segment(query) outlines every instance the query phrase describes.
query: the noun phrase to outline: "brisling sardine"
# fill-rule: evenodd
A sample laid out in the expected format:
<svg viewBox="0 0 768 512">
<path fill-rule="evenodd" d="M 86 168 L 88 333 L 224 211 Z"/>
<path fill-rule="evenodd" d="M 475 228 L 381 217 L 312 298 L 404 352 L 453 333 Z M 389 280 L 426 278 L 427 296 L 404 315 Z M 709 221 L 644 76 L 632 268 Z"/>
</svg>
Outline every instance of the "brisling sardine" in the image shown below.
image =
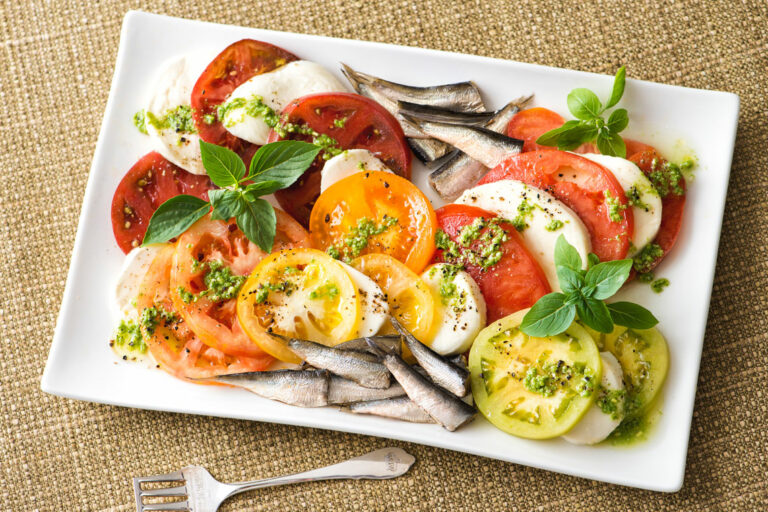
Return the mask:
<svg viewBox="0 0 768 512">
<path fill-rule="evenodd" d="M 429 177 L 429 182 L 433 189 L 446 201 L 453 201 L 467 189 L 475 185 L 490 169 L 461 151 L 432 172 Z M 531 97 L 514 101 L 497 111 L 494 117 L 484 128 L 500 133 L 504 132 L 509 122 L 524 104 L 529 101 Z"/>
<path fill-rule="evenodd" d="M 289 348 L 307 363 L 317 368 L 325 369 L 336 375 L 346 378 L 368 388 L 387 389 L 390 385 L 390 375 L 386 368 L 378 362 L 372 361 L 371 354 L 329 347 L 310 341 L 287 337 L 274 333 L 269 333 L 273 336 L 286 341 Z"/>
<path fill-rule="evenodd" d="M 384 347 L 389 352 L 401 353 L 402 339 L 400 335 L 382 335 L 369 337 Z M 360 352 L 373 353 L 366 341 L 366 338 L 357 338 L 338 344 L 333 347 L 337 349 L 360 351 Z"/>
<path fill-rule="evenodd" d="M 374 415 L 389 418 L 416 423 L 435 423 L 431 416 L 406 396 L 384 399 L 354 403 L 349 405 L 348 410 L 353 413 Z"/>
<path fill-rule="evenodd" d="M 394 317 L 390 317 L 390 321 L 395 328 L 404 338 L 404 342 L 419 364 L 435 383 L 457 396 L 462 398 L 469 393 L 469 371 L 465 368 L 459 367 L 418 340 Z"/>
<path fill-rule="evenodd" d="M 479 112 L 469 111 L 465 112 L 452 110 L 447 108 L 428 105 L 422 105 L 405 101 L 398 101 L 397 105 L 399 112 L 404 113 L 423 120 L 441 122 L 471 125 L 484 126 L 490 122 L 499 112 Z"/>
<path fill-rule="evenodd" d="M 269 371 L 240 373 L 238 374 L 220 375 L 206 380 L 217 382 L 243 388 L 262 397 L 301 407 L 319 407 L 328 405 L 330 374 L 325 370 L 295 370 L 284 369 Z"/>
<path fill-rule="evenodd" d="M 362 83 L 378 87 L 391 99 L 395 101 L 406 101 L 423 105 L 429 105 L 448 108 L 459 111 L 484 111 L 485 107 L 478 86 L 470 81 L 422 87 L 409 86 L 392 82 L 357 71 L 342 63 L 342 70 L 353 85 Z"/>
<path fill-rule="evenodd" d="M 483 127 L 426 121 L 421 120 L 406 114 L 401 114 L 405 121 L 412 123 L 414 127 L 427 135 L 452 145 L 487 167 L 492 168 L 502 162 L 506 157 L 521 152 L 523 145 L 523 141 L 495 132 Z"/>
<path fill-rule="evenodd" d="M 401 386 L 395 381 L 387 389 L 374 389 L 364 387 L 352 381 L 338 376 L 332 375 L 330 380 L 330 384 L 328 394 L 328 403 L 334 405 L 340 405 L 358 402 L 376 400 L 404 396 L 405 392 Z"/>
<path fill-rule="evenodd" d="M 485 110 L 479 91 L 473 83 L 450 84 L 431 87 L 410 87 L 378 79 L 369 75 L 357 72 L 342 63 L 342 71 L 358 94 L 365 96 L 379 103 L 397 119 L 403 129 L 410 147 L 419 159 L 425 163 L 432 162 L 445 156 L 454 150 L 450 145 L 433 138 L 429 138 L 401 118 L 398 111 L 397 101 L 402 100 L 417 103 L 428 104 L 456 110 L 481 111 Z"/>
<path fill-rule="evenodd" d="M 368 341 L 373 350 L 381 357 L 383 363 L 389 370 L 405 391 L 408 397 L 428 414 L 432 418 L 449 431 L 453 431 L 472 420 L 475 414 L 475 409 L 452 394 L 431 382 L 411 367 L 398 355 L 384 352 L 373 340 L 369 339 Z"/>
</svg>

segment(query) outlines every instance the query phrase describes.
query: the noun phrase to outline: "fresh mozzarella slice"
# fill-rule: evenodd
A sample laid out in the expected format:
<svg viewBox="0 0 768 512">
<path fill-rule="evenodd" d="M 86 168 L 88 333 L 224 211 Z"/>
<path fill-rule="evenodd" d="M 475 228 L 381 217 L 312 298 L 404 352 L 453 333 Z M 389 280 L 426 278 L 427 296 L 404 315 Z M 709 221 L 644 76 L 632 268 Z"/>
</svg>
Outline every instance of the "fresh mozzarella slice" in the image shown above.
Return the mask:
<svg viewBox="0 0 768 512">
<path fill-rule="evenodd" d="M 569 243 L 576 248 L 585 266 L 591 247 L 589 233 L 579 217 L 568 207 L 548 193 L 517 180 L 501 180 L 496 182 L 477 186 L 467 190 L 457 199 L 456 203 L 475 206 L 515 222 L 526 246 L 539 263 L 547 278 L 553 291 L 560 291 L 554 260 L 554 250 L 557 239 L 562 234 Z"/>
<path fill-rule="evenodd" d="M 134 300 L 139 294 L 141 284 L 152 262 L 157 255 L 168 244 L 162 243 L 134 248 L 127 254 L 119 273 L 115 289 L 115 294 L 113 298 L 115 310 L 123 316 L 133 319 L 136 315 L 136 310 L 133 304 Z"/>
<path fill-rule="evenodd" d="M 380 287 L 370 278 L 361 272 L 343 262 L 339 262 L 347 272 L 357 289 L 360 302 L 360 321 L 358 329 L 357 337 L 361 337 L 372 336 L 379 332 L 387 320 L 389 315 L 389 307 L 384 294 Z"/>
<path fill-rule="evenodd" d="M 369 151 L 364 149 L 349 149 L 331 158 L 325 163 L 321 172 L 321 181 L 320 188 L 322 192 L 336 182 L 358 172 L 368 170 L 392 172 L 386 165 Z"/>
<path fill-rule="evenodd" d="M 486 325 L 486 305 L 480 289 L 474 280 L 466 271 L 460 270 L 456 272 L 452 266 L 444 263 L 438 263 L 426 269 L 421 277 L 428 286 L 435 300 L 435 325 L 432 329 L 430 347 L 440 354 L 445 355 L 462 353 L 469 349 L 478 334 Z M 446 290 L 451 292 L 446 297 Z"/>
<path fill-rule="evenodd" d="M 575 427 L 562 437 L 567 441 L 574 444 L 596 444 L 607 438 L 610 434 L 621 422 L 623 418 L 623 402 L 619 402 L 618 411 L 614 414 L 604 412 L 597 404 L 593 404 L 584 416 Z M 623 372 L 619 362 L 610 352 L 601 352 L 602 372 L 601 387 L 608 391 L 621 391 L 625 389 L 622 378 Z"/>
<path fill-rule="evenodd" d="M 167 111 L 176 109 L 180 106 L 190 108 L 190 101 L 191 91 L 198 77 L 210 59 L 200 55 L 176 57 L 167 63 L 162 69 L 152 90 L 153 95 L 145 108 L 145 112 L 151 112 L 156 118 L 162 118 Z M 195 133 L 177 132 L 171 128 L 158 128 L 147 120 L 146 129 L 151 141 L 153 148 L 174 164 L 194 174 L 202 175 L 206 174 L 201 158 L 199 144 L 200 137 Z"/>
<path fill-rule="evenodd" d="M 662 214 L 662 205 L 660 196 L 649 180 L 638 167 L 632 162 L 623 158 L 598 154 L 582 154 L 582 156 L 595 162 L 609 169 L 625 191 L 628 198 L 635 201 L 632 209 L 634 220 L 634 231 L 631 240 L 632 244 L 629 255 L 631 256 L 641 249 L 655 238 L 660 226 Z"/>
<path fill-rule="evenodd" d="M 227 101 L 229 103 L 238 98 L 246 102 L 257 96 L 261 97 L 264 104 L 279 114 L 290 101 L 309 94 L 335 92 L 347 92 L 348 90 L 335 76 L 318 64 L 308 61 L 293 61 L 272 71 L 255 76 L 242 84 L 233 91 Z M 247 114 L 245 106 L 227 109 L 222 120 L 225 129 L 234 135 L 255 144 L 264 145 L 271 129 L 261 117 L 253 117 Z"/>
</svg>

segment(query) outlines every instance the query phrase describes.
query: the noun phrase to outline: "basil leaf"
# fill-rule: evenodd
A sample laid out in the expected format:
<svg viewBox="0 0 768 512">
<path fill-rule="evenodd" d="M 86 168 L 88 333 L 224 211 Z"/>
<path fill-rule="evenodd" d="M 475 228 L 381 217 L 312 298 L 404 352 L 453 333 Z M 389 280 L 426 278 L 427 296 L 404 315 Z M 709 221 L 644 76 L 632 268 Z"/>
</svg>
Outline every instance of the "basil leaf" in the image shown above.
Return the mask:
<svg viewBox="0 0 768 512">
<path fill-rule="evenodd" d="M 595 287 L 592 297 L 602 300 L 610 297 L 617 292 L 628 278 L 632 267 L 633 259 L 624 259 L 600 263 L 596 265 L 588 270 L 585 277 L 585 281 L 586 285 Z"/>
<path fill-rule="evenodd" d="M 266 200 L 262 199 L 254 199 L 256 200 L 243 202 L 244 207 L 242 212 L 236 216 L 237 225 L 247 238 L 258 246 L 263 251 L 267 253 L 271 252 L 274 242 L 276 231 L 276 217 L 274 209 Z"/>
<path fill-rule="evenodd" d="M 165 242 L 181 234 L 202 217 L 208 213 L 211 204 L 195 196 L 185 195 L 178 195 L 167 200 L 156 209 L 151 218 L 143 240 L 142 245 Z"/>
<path fill-rule="evenodd" d="M 286 188 L 295 182 L 310 166 L 320 151 L 318 146 L 305 142 L 288 140 L 270 143 L 263 146 L 256 152 L 251 161 L 249 174 L 247 180 L 274 181 L 280 183 L 282 188 Z"/>
<path fill-rule="evenodd" d="M 243 195 L 247 200 L 251 201 L 261 196 L 267 195 L 284 188 L 280 182 L 272 180 L 262 181 L 250 184 L 246 187 Z"/>
<path fill-rule="evenodd" d="M 615 76 L 614 81 L 611 97 L 605 107 L 607 109 L 612 107 L 618 103 L 623 95 L 625 87 L 625 77 L 626 71 L 625 66 L 622 66 L 617 72 Z"/>
<path fill-rule="evenodd" d="M 587 298 L 577 303 L 575 307 L 580 320 L 589 327 L 599 332 L 606 333 L 612 332 L 614 327 L 611 314 L 603 301 L 592 298 Z"/>
<path fill-rule="evenodd" d="M 609 311 L 614 324 L 620 325 L 635 329 L 648 329 L 653 327 L 658 324 L 658 321 L 652 313 L 643 307 L 637 304 L 629 302 L 616 302 L 606 305 Z"/>
<path fill-rule="evenodd" d="M 208 194 L 213 210 L 211 216 L 212 220 L 228 220 L 233 217 L 235 217 L 243 211 L 244 207 L 244 200 L 241 192 L 237 190 L 223 189 L 217 189 L 215 190 L 210 190 Z"/>
<path fill-rule="evenodd" d="M 624 130 L 628 125 L 629 120 L 627 110 L 622 108 L 613 111 L 610 115 L 606 124 L 607 128 L 614 133 L 618 133 Z"/>
<path fill-rule="evenodd" d="M 570 326 L 574 319 L 576 311 L 574 306 L 565 304 L 566 295 L 559 293 L 550 293 L 540 298 L 526 314 L 523 319 L 520 327 L 521 331 L 530 336 L 542 337 L 547 336 L 551 336 L 562 333 Z"/>
<path fill-rule="evenodd" d="M 572 90 L 567 97 L 567 104 L 570 111 L 577 119 L 588 120 L 599 117 L 603 110 L 602 104 L 593 91 L 583 88 L 578 88 Z"/>
<path fill-rule="evenodd" d="M 624 141 L 620 135 L 609 130 L 601 130 L 597 137 L 597 147 L 601 154 L 612 156 L 618 156 L 622 158 L 626 158 L 626 146 Z"/>
<path fill-rule="evenodd" d="M 576 271 L 568 267 L 561 265 L 556 265 L 556 271 L 562 292 L 569 293 L 579 290 L 583 287 L 584 283 L 583 271 Z"/>
<path fill-rule="evenodd" d="M 561 134 L 558 139 L 558 149 L 566 151 L 574 150 L 584 143 L 594 140 L 598 133 L 598 128 L 593 125 L 582 123 Z"/>
<path fill-rule="evenodd" d="M 549 146 L 557 146 L 560 135 L 578 125 L 580 122 L 576 120 L 572 120 L 566 122 L 558 128 L 548 131 L 537 138 L 536 143 L 540 145 Z"/>
<path fill-rule="evenodd" d="M 237 185 L 239 181 L 245 174 L 245 165 L 240 157 L 234 152 L 227 148 L 208 143 L 201 140 L 200 145 L 201 154 L 203 165 L 208 175 L 213 183 L 222 188 L 230 186 Z"/>
<path fill-rule="evenodd" d="M 600 263 L 599 257 L 595 254 L 593 253 L 589 253 L 587 258 L 588 262 L 588 268 L 590 268 Z"/>
<path fill-rule="evenodd" d="M 577 272 L 581 272 L 582 268 L 582 260 L 577 250 L 567 242 L 564 235 L 560 234 L 556 242 L 554 254 L 554 261 L 557 266 L 562 266 L 567 267 Z"/>
</svg>

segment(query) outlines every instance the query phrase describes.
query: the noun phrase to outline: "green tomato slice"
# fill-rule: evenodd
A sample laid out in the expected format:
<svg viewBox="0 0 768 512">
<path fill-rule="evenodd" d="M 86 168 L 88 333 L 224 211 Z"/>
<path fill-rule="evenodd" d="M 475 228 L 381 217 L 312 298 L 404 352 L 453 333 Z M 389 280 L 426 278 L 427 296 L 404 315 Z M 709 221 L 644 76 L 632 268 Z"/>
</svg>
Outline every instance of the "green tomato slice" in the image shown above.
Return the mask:
<svg viewBox="0 0 768 512">
<path fill-rule="evenodd" d="M 665 382 L 669 367 L 669 353 L 666 341 L 657 329 L 635 330 L 617 326 L 612 333 L 604 335 L 604 349 L 610 352 L 617 358 L 623 370 L 623 379 L 627 393 L 626 412 L 628 417 L 636 417 L 642 415 L 655 401 Z"/>
<path fill-rule="evenodd" d="M 512 435 L 532 439 L 546 439 L 560 436 L 572 429 L 594 402 L 596 386 L 600 383 L 602 368 L 598 348 L 589 333 L 575 321 L 564 333 L 556 336 L 539 338 L 526 335 L 518 328 L 527 310 L 522 310 L 493 323 L 480 332 L 470 351 L 469 364 L 473 396 L 478 409 L 496 427 Z"/>
</svg>

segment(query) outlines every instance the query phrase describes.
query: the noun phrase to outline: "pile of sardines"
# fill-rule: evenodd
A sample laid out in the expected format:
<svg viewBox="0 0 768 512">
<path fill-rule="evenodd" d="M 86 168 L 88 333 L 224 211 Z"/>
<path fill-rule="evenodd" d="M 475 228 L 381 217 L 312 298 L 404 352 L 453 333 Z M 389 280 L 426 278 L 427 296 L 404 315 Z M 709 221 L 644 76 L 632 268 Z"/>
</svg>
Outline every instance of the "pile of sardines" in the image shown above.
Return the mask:
<svg viewBox="0 0 768 512">
<path fill-rule="evenodd" d="M 523 141 L 506 136 L 503 132 L 514 115 L 531 100 L 531 96 L 513 101 L 496 111 L 487 111 L 479 90 L 475 83 L 471 81 L 425 87 L 416 87 L 395 83 L 360 72 L 342 63 L 342 71 L 358 94 L 365 96 L 379 103 L 398 120 L 414 153 L 423 163 L 437 165 L 428 178 L 433 189 L 446 201 L 453 201 L 465 190 L 475 185 L 487 172 L 504 158 L 522 150 Z"/>
<path fill-rule="evenodd" d="M 284 341 L 291 350 L 305 362 L 302 368 L 222 375 L 209 380 L 246 389 L 260 396 L 295 406 L 314 407 L 337 405 L 352 413 L 374 415 L 418 423 L 438 423 L 451 432 L 472 420 L 476 409 L 461 398 L 472 400 L 469 391 L 469 372 L 462 356 L 448 359 L 438 354 L 419 341 L 394 318 L 390 317 L 391 323 L 400 335 L 360 338 L 329 347 L 310 341 L 286 337 L 273 332 L 271 335 Z M 411 366 L 401 356 L 401 348 L 403 344 L 409 349 L 418 364 Z"/>
</svg>

